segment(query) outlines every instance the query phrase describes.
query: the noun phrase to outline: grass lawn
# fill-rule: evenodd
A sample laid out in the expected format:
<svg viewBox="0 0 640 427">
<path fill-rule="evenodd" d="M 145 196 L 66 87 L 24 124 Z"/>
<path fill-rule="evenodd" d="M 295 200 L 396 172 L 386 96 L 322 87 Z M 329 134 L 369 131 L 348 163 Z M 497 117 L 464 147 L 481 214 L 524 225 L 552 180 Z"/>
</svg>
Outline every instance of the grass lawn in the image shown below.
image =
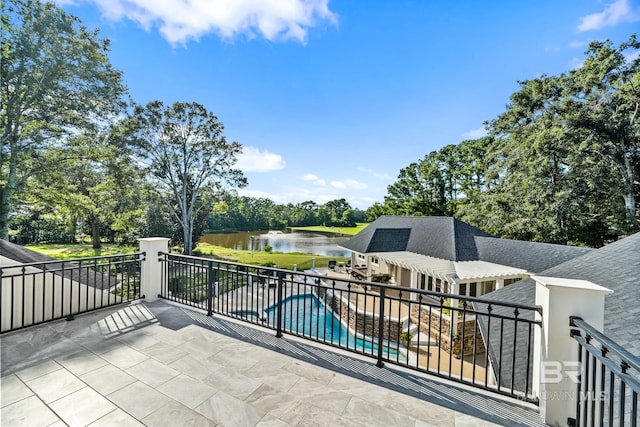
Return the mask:
<svg viewBox="0 0 640 427">
<path fill-rule="evenodd" d="M 280 268 L 292 269 L 295 264 L 299 270 L 311 269 L 312 259 L 316 259 L 315 266 L 320 267 L 326 267 L 329 260 L 346 261 L 346 258 L 334 257 L 328 257 L 303 253 L 288 253 L 241 250 L 235 250 L 200 242 L 194 252 L 199 255 L 238 263 L 256 265 L 275 265 Z M 132 253 L 138 251 L 137 247 L 130 247 L 104 244 L 102 249 L 96 250 L 92 249 L 90 244 L 42 244 L 38 245 L 24 245 L 30 249 L 42 253 L 56 259 L 64 260 L 69 259 Z"/>
<path fill-rule="evenodd" d="M 25 245 L 26 248 L 36 251 L 57 259 L 63 259 L 80 258 L 121 254 L 126 254 L 135 252 L 139 249 L 134 246 L 123 246 L 103 244 L 101 249 L 93 249 L 90 244 L 41 244 L 37 245 L 33 244 L 31 245 Z"/>
<path fill-rule="evenodd" d="M 359 223 L 354 227 L 334 227 L 318 226 L 296 227 L 290 227 L 291 231 L 303 231 L 327 233 L 331 233 L 345 235 L 354 235 L 358 233 L 368 225 L 368 223 Z"/>
<path fill-rule="evenodd" d="M 199 243 L 196 249 L 197 253 L 207 256 L 238 263 L 256 265 L 275 265 L 280 268 L 292 270 L 295 264 L 298 270 L 311 269 L 312 259 L 315 259 L 315 265 L 318 267 L 326 267 L 329 260 L 346 261 L 348 258 L 322 256 L 303 253 L 293 253 L 271 252 L 243 250 L 236 250 L 204 243 Z"/>
</svg>

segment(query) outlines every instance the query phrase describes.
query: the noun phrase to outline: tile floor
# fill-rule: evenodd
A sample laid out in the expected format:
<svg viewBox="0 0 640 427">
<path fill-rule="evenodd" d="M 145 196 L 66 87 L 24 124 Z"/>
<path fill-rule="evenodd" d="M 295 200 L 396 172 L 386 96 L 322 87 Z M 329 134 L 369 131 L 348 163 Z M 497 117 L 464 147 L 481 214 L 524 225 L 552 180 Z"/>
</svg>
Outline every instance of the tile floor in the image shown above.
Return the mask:
<svg viewBox="0 0 640 427">
<path fill-rule="evenodd" d="M 271 331 L 257 329 L 216 316 L 207 318 L 202 313 L 160 301 L 149 303 L 144 302 L 79 316 L 73 321 L 59 321 L 0 336 L 2 375 L 0 401 L 2 426 L 245 426 L 440 426 L 543 425 L 535 409 L 470 389 L 392 367 L 376 368 L 375 361 L 317 346 L 289 337 L 278 340 Z"/>
</svg>

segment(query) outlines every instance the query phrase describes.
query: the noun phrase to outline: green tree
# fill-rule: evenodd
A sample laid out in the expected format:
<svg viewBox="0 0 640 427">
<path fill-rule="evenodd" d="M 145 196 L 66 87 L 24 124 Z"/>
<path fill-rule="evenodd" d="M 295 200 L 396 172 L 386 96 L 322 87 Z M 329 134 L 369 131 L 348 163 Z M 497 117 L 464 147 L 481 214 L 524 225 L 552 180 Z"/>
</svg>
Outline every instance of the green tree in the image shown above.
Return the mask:
<svg viewBox="0 0 640 427">
<path fill-rule="evenodd" d="M 581 142 L 578 148 L 585 158 L 602 160 L 605 167 L 612 170 L 615 182 L 611 182 L 614 192 L 622 198 L 628 224 L 627 230 L 639 230 L 637 214 L 640 191 L 638 180 L 640 173 L 640 86 L 640 57 L 628 62 L 625 54 L 640 49 L 640 43 L 634 35 L 616 49 L 610 41 L 591 43 L 582 67 L 571 71 L 567 78 L 564 109 L 569 126 L 577 132 Z"/>
<path fill-rule="evenodd" d="M 126 90 L 122 82 L 121 73 L 112 67 L 107 56 L 109 41 L 99 38 L 98 32 L 86 29 L 77 18 L 66 13 L 51 3 L 43 3 L 37 0 L 11 0 L 1 5 L 2 32 L 0 72 L 1 76 L 0 147 L 0 238 L 8 238 L 8 219 L 20 197 L 20 192 L 30 178 L 55 165 L 50 163 L 47 153 L 51 148 L 62 149 L 66 146 L 68 136 L 82 129 L 91 129 L 101 126 L 121 111 Z"/>
<path fill-rule="evenodd" d="M 223 133 L 223 126 L 216 116 L 207 111 L 205 107 L 197 103 L 175 103 L 171 106 L 165 106 L 161 101 L 153 101 L 145 107 L 136 106 L 134 113 L 127 121 L 126 126 L 140 161 L 146 165 L 151 180 L 171 213 L 181 226 L 185 253 L 190 255 L 194 246 L 194 225 L 202 210 L 207 206 L 213 205 L 212 195 L 217 191 L 221 191 L 226 184 L 235 187 L 246 186 L 246 180 L 241 171 L 233 168 L 242 147 L 238 142 L 228 143 Z"/>
<path fill-rule="evenodd" d="M 496 229 L 487 229 L 507 237 L 562 243 L 578 243 L 599 246 L 638 229 L 636 214 L 638 201 L 637 177 L 640 166 L 640 129 L 636 117 L 640 104 L 640 60 L 629 61 L 625 60 L 625 50 L 639 49 L 634 36 L 616 50 L 610 42 L 595 42 L 590 45 L 584 65 L 580 68 L 558 76 L 545 76 L 520 83 L 520 90 L 514 93 L 506 111 L 490 124 L 492 132 L 500 141 L 492 155 L 498 159 L 494 173 L 499 179 L 499 184 L 482 195 L 483 201 L 477 205 L 476 219 L 483 214 Z"/>
<path fill-rule="evenodd" d="M 482 139 L 464 141 L 457 145 L 448 145 L 437 151 L 431 152 L 418 162 L 414 162 L 400 171 L 397 181 L 388 187 L 388 192 L 384 202 L 383 208 L 377 207 L 368 213 L 370 218 L 384 214 L 407 215 L 442 215 L 451 216 L 456 214 L 461 204 L 470 203 L 480 192 L 489 187 L 487 172 L 490 164 L 487 153 L 494 141 L 490 136 Z"/>
<path fill-rule="evenodd" d="M 140 223 L 145 209 L 145 196 L 148 191 L 144 184 L 144 177 L 141 169 L 130 159 L 129 151 L 114 144 L 108 134 L 79 134 L 69 139 L 68 147 L 61 151 L 52 150 L 48 152 L 50 163 L 58 164 L 56 168 L 50 168 L 33 178 L 30 186 L 31 192 L 35 194 L 34 199 L 46 206 L 53 207 L 75 225 L 78 221 L 87 225 L 93 248 L 97 249 L 101 247 L 101 237 L 106 237 L 113 241 L 117 239 L 130 244 L 139 234 Z"/>
<path fill-rule="evenodd" d="M 349 203 L 343 198 L 341 199 L 331 200 L 320 207 L 319 213 L 320 219 L 325 226 L 355 226 L 356 224 L 353 215 L 353 211 Z"/>
</svg>

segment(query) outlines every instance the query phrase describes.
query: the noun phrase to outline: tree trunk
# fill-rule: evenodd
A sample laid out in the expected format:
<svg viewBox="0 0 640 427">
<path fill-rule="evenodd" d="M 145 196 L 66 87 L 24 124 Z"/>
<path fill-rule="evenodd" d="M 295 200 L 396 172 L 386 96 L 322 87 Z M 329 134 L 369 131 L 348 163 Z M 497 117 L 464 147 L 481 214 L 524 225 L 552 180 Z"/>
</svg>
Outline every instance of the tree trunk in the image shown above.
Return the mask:
<svg viewBox="0 0 640 427">
<path fill-rule="evenodd" d="M 101 249 L 100 228 L 99 220 L 96 218 L 92 217 L 90 219 L 92 230 L 92 248 L 95 249 Z"/>
<path fill-rule="evenodd" d="M 10 205 L 7 195 L 7 190 L 5 186 L 0 189 L 1 196 L 0 194 L 0 239 L 8 240 L 8 221 Z"/>
<path fill-rule="evenodd" d="M 192 230 L 193 219 L 185 209 L 183 217 L 183 234 L 184 248 L 183 253 L 187 255 L 192 255 L 192 234 L 191 230 Z"/>
<path fill-rule="evenodd" d="M 631 224 L 632 230 L 638 230 L 638 225 L 636 215 L 636 202 L 634 193 L 635 173 L 633 166 L 631 162 L 629 153 L 625 153 L 624 158 L 624 166 L 626 175 L 625 178 L 624 192 L 623 196 L 628 219 Z"/>
<path fill-rule="evenodd" d="M 9 240 L 9 231 L 8 222 L 11 209 L 11 199 L 16 191 L 17 179 L 17 164 L 18 160 L 17 155 L 17 149 L 15 141 L 12 139 L 10 142 L 10 149 L 11 151 L 9 159 L 9 173 L 6 184 L 2 189 L 2 197 L 0 201 L 0 239 Z"/>
</svg>

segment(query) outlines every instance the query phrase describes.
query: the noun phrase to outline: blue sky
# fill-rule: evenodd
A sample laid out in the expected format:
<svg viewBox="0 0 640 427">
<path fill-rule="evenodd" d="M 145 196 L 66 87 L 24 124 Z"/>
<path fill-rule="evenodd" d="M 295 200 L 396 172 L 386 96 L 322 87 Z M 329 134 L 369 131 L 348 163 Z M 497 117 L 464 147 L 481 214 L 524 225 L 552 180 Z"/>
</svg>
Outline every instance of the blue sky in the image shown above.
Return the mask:
<svg viewBox="0 0 640 427">
<path fill-rule="evenodd" d="M 142 104 L 158 99 L 168 104 L 178 101 L 202 103 L 224 123 L 226 138 L 240 142 L 245 148 L 238 164 L 250 182 L 239 194 L 268 198 L 280 204 L 313 200 L 320 204 L 343 197 L 354 207 L 363 209 L 383 200 L 387 186 L 395 181 L 401 168 L 446 145 L 484 135 L 483 124 L 503 112 L 519 82 L 545 74 L 558 74 L 580 65 L 589 41 L 611 39 L 617 46 L 640 28 L 640 0 L 599 1 L 595 0 L 484 1 L 404 0 L 58 0 L 57 4 L 111 40 L 111 62 L 122 71 L 133 100 Z"/>
</svg>

